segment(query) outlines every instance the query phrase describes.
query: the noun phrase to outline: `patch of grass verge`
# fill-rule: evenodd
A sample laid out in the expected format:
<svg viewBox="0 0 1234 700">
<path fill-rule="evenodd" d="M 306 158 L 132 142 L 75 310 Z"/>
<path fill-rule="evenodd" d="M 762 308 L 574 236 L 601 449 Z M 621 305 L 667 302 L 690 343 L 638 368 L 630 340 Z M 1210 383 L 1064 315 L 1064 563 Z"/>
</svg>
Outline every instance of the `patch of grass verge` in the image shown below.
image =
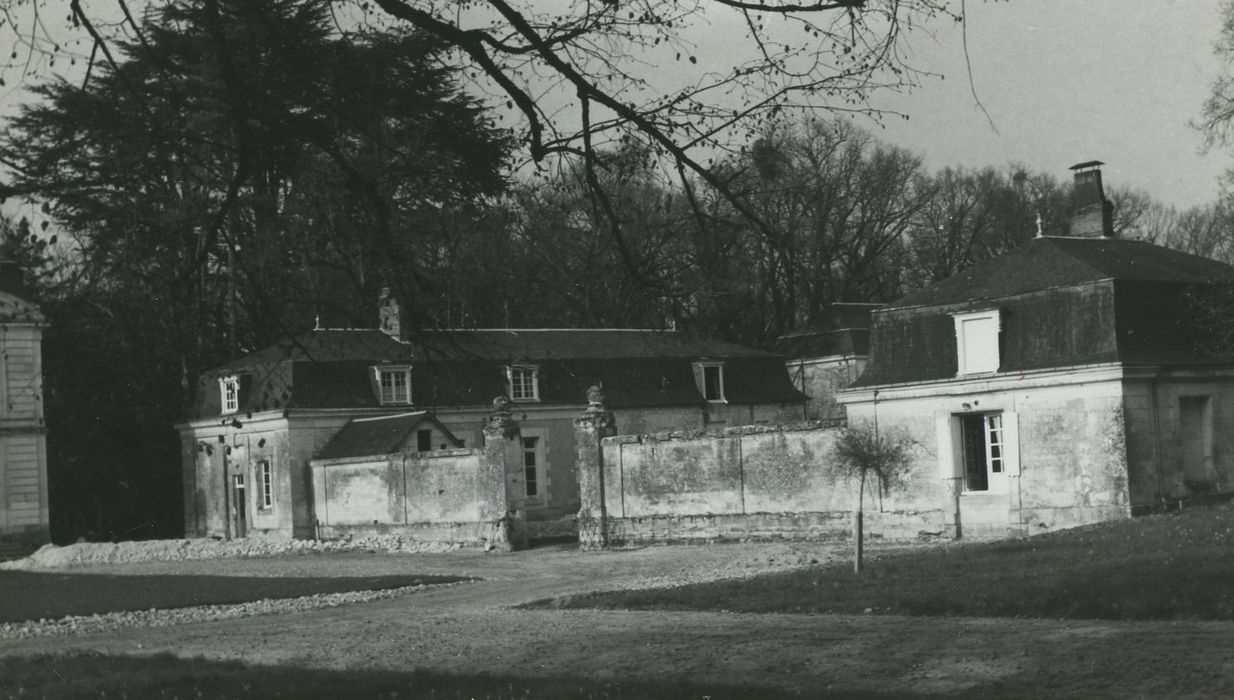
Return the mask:
<svg viewBox="0 0 1234 700">
<path fill-rule="evenodd" d="M 772 700 L 804 697 L 797 693 L 770 688 L 671 681 L 606 681 L 587 678 L 537 678 L 479 674 L 453 675 L 423 671 L 406 672 L 308 669 L 283 666 L 249 666 L 241 663 L 179 658 L 169 655 L 134 657 L 77 654 L 0 659 L 0 697 L 31 698 L 273 698 L 318 699 L 351 698 L 502 699 L 613 698 L 682 699 L 765 698 Z M 810 694 L 809 698 L 865 698 L 889 700 L 911 697 L 903 694 L 840 693 Z"/>
<path fill-rule="evenodd" d="M 17 622 L 42 619 L 57 619 L 67 616 L 152 609 L 167 609 L 203 605 L 237 604 L 265 599 L 286 599 L 318 594 L 387 589 L 418 585 L 431 585 L 470 580 L 462 577 L 413 574 L 352 577 L 261 577 L 182 575 L 103 575 L 74 573 L 5 571 L 0 573 L 0 622 Z"/>
<path fill-rule="evenodd" d="M 863 574 L 854 576 L 848 563 L 764 575 L 741 581 L 722 581 L 671 588 L 597 593 L 532 603 L 529 607 L 720 611 L 767 613 L 864 613 L 1087 619 L 1164 620 L 1234 620 L 1234 504 L 1222 504 L 1008 541 L 947 546 L 883 556 L 871 562 Z M 868 551 L 877 557 L 876 545 Z"/>
</svg>

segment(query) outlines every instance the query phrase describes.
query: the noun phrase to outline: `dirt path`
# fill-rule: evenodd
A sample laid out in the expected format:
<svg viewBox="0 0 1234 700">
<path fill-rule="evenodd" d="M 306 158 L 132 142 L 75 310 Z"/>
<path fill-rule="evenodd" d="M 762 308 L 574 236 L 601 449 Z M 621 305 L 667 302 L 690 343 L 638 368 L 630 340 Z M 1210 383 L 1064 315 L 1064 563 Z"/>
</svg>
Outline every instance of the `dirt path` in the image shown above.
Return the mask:
<svg viewBox="0 0 1234 700">
<path fill-rule="evenodd" d="M 1134 623 L 873 616 L 513 610 L 510 605 L 563 593 L 715 578 L 832 559 L 843 554 L 824 545 L 679 547 L 587 554 L 556 548 L 502 556 L 467 552 L 438 555 L 315 557 L 136 565 L 90 570 L 102 573 L 200 573 L 202 566 L 227 567 L 227 574 L 369 575 L 414 572 L 482 576 L 484 581 L 440 588 L 393 599 L 339 608 L 154 629 L 130 628 L 102 635 L 6 641 L 0 652 L 7 656 L 88 650 L 106 654 L 145 654 L 169 651 L 178 655 L 313 668 L 393 670 L 427 669 L 451 673 L 483 672 L 531 677 L 577 677 L 693 681 L 800 690 L 807 695 L 829 692 L 897 692 L 986 696 L 1057 697 L 1234 697 L 1234 623 Z"/>
</svg>

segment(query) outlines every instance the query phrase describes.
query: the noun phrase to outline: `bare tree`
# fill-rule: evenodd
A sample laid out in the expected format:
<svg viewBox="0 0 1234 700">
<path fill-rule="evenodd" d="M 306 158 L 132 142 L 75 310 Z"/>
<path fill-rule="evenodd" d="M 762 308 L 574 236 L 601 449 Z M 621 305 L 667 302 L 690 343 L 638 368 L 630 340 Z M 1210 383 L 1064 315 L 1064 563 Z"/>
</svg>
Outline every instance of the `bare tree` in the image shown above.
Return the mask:
<svg viewBox="0 0 1234 700">
<path fill-rule="evenodd" d="M 888 493 L 900 485 L 911 464 L 910 451 L 914 443 L 905 434 L 881 432 L 876 422 L 863 422 L 845 428 L 837 437 L 830 454 L 833 463 L 839 472 L 857 480 L 858 489 L 853 514 L 854 558 L 854 573 L 860 573 L 864 565 L 864 547 L 863 538 L 864 504 L 867 480 L 871 477 L 875 478 L 883 494 Z"/>
<path fill-rule="evenodd" d="M 477 85 L 517 115 L 523 142 L 532 161 L 541 165 L 557 154 L 580 155 L 609 221 L 609 232 L 621 248 L 625 230 L 613 204 L 604 197 L 599 176 L 599 149 L 635 139 L 669 160 L 684 180 L 687 173 L 726 196 L 730 185 L 707 166 L 716 153 L 757 135 L 761 120 L 796 109 L 877 115 L 867 98 L 878 89 L 910 89 L 928 75 L 909 65 L 903 43 L 907 30 L 932 20 L 959 21 L 961 4 L 948 0 L 587 0 L 331 0 L 338 28 L 345 34 L 372 23 L 393 23 L 427 32 L 454 49 L 454 60 L 466 69 Z M 168 1 L 119 0 L 87 4 L 71 0 L 67 18 L 51 0 L 0 0 L 0 28 L 18 39 L 8 69 L 22 72 L 36 52 L 53 58 L 73 40 L 83 63 L 115 62 L 111 44 L 117 35 L 143 37 L 138 17 L 142 8 L 164 6 Z M 227 84 L 243 84 L 243 68 L 234 59 L 235 43 L 220 21 L 213 32 L 220 74 Z M 244 103 L 236 101 L 231 117 L 240 142 L 248 134 Z M 700 40 L 719 31 L 736 39 L 717 50 L 701 51 Z M 216 0 L 187 0 L 203 6 L 208 16 L 217 16 Z M 737 211 L 757 222 L 757 215 L 734 197 Z M 73 29 L 47 28 L 66 19 Z"/>
</svg>

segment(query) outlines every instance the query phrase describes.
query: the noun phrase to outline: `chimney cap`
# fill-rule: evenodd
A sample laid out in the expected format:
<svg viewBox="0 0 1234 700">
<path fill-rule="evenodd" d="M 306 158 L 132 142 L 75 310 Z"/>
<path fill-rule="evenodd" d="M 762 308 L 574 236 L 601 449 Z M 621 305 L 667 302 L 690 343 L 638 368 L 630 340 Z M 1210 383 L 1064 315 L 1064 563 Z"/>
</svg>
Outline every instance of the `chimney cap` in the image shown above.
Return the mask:
<svg viewBox="0 0 1234 700">
<path fill-rule="evenodd" d="M 1095 168 L 1104 165 L 1103 161 L 1096 160 L 1092 160 L 1079 163 L 1072 166 L 1068 169 L 1075 171 L 1088 168 Z"/>
</svg>

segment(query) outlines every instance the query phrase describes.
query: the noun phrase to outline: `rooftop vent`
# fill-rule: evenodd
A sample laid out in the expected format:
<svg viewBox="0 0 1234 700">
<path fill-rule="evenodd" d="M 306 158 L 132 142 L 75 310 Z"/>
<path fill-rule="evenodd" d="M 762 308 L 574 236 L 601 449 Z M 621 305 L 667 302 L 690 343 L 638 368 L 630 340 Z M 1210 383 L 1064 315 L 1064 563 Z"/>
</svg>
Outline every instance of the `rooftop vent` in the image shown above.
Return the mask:
<svg viewBox="0 0 1234 700">
<path fill-rule="evenodd" d="M 1070 168 L 1074 173 L 1070 228 L 1070 235 L 1075 237 L 1098 238 L 1113 237 L 1113 204 L 1104 196 L 1100 167 L 1105 163 L 1095 160 L 1075 164 Z"/>
</svg>

